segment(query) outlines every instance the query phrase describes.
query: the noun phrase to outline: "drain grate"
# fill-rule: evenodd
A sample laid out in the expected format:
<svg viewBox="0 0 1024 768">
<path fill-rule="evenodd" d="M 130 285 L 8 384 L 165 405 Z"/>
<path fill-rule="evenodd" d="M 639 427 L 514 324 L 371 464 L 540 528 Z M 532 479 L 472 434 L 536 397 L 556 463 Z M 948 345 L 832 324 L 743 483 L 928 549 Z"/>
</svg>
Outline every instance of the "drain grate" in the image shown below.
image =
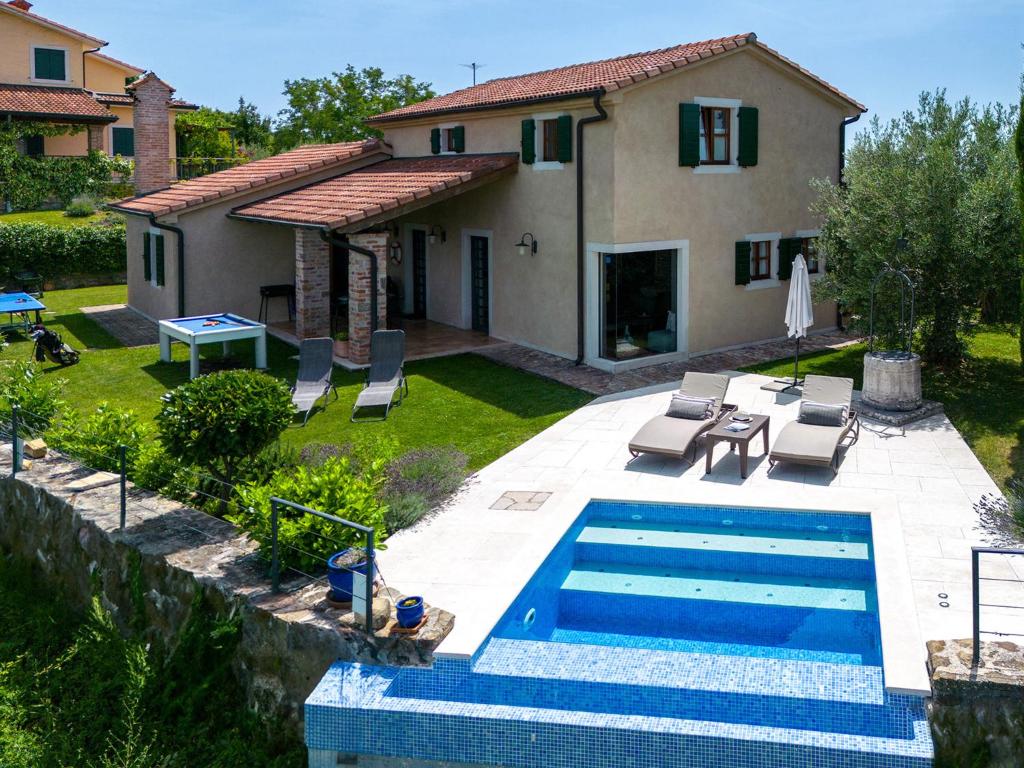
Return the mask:
<svg viewBox="0 0 1024 768">
<path fill-rule="evenodd" d="M 491 505 L 490 509 L 495 510 L 528 511 L 536 511 L 543 505 L 552 494 L 548 492 L 528 491 L 506 491 Z"/>
</svg>

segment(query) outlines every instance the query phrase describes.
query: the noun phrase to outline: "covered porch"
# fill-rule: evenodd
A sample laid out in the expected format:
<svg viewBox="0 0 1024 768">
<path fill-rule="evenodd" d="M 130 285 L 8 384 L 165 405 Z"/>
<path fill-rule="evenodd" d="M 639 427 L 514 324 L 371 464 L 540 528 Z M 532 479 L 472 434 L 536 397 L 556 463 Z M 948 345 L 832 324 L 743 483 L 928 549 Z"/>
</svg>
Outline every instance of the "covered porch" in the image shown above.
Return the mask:
<svg viewBox="0 0 1024 768">
<path fill-rule="evenodd" d="M 413 359 L 449 355 L 478 349 L 500 343 L 489 336 L 487 322 L 477 322 L 480 312 L 468 312 L 463 327 L 441 323 L 428 314 L 414 283 L 403 285 L 401 277 L 420 255 L 414 244 L 403 255 L 401 217 L 494 181 L 516 171 L 519 160 L 515 154 L 390 159 L 304 187 L 238 207 L 228 215 L 233 219 L 290 226 L 294 232 L 295 270 L 293 312 L 287 323 L 271 323 L 270 332 L 294 343 L 309 338 L 329 336 L 335 340 L 336 359 L 342 366 L 362 367 L 370 361 L 370 338 L 375 329 L 398 328 L 406 332 L 406 358 Z"/>
</svg>

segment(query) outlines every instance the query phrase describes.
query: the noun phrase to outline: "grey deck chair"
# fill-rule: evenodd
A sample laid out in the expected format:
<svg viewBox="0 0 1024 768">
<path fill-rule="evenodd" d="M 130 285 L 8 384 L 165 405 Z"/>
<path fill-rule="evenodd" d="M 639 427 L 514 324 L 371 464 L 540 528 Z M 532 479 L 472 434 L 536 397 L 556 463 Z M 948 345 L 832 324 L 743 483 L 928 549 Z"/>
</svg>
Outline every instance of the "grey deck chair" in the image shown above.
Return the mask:
<svg viewBox="0 0 1024 768">
<path fill-rule="evenodd" d="M 333 341 L 329 338 L 313 338 L 302 340 L 299 350 L 299 365 L 296 383 L 292 390 L 292 402 L 299 413 L 304 413 L 303 426 L 305 426 L 317 401 L 323 396 L 325 409 L 329 400 L 329 394 L 333 389 L 336 400 L 338 395 L 332 381 L 333 363 Z"/>
<path fill-rule="evenodd" d="M 769 472 L 779 463 L 785 462 L 832 468 L 834 474 L 838 474 L 839 447 L 853 445 L 859 438 L 860 424 L 858 414 L 851 409 L 853 380 L 849 378 L 833 377 L 809 374 L 805 378 L 801 400 L 833 405 L 843 405 L 849 410 L 845 423 L 840 426 L 825 426 L 803 423 L 796 421 L 786 424 L 778 436 L 769 454 Z"/>
<path fill-rule="evenodd" d="M 405 349 L 405 332 L 400 330 L 379 330 L 374 332 L 371 338 L 371 361 L 364 388 L 359 394 L 352 410 L 351 421 L 355 422 L 362 421 L 386 420 L 388 414 L 392 405 L 400 405 L 404 395 L 408 396 L 408 384 L 403 370 Z M 368 417 L 357 417 L 358 411 L 365 408 L 383 409 L 383 415 Z M 397 391 L 398 401 L 393 400 Z"/>
<path fill-rule="evenodd" d="M 731 406 L 722 407 L 730 379 L 726 375 L 695 372 L 686 372 L 679 390 L 681 394 L 714 400 L 713 412 L 709 418 L 701 420 L 682 419 L 663 415 L 656 416 L 645 423 L 629 443 L 629 451 L 635 459 L 646 452 L 686 460 L 692 463 L 696 460 L 698 438 L 715 426 L 727 411 L 733 410 Z M 692 449 L 692 458 L 686 455 Z"/>
</svg>

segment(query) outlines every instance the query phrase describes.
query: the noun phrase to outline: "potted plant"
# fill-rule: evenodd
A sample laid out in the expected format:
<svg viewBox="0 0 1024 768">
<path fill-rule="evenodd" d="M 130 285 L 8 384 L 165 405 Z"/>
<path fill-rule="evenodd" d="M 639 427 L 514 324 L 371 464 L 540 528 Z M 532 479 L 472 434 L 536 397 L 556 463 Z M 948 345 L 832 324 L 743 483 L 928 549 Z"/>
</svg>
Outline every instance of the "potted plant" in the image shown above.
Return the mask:
<svg viewBox="0 0 1024 768">
<path fill-rule="evenodd" d="M 356 572 L 366 575 L 368 570 L 365 558 L 365 551 L 359 548 L 350 548 L 331 555 L 327 560 L 328 580 L 331 587 L 330 599 L 336 602 L 351 602 L 353 593 L 353 573 Z M 370 573 L 368 578 L 375 579 L 375 562 L 373 567 L 369 569 Z"/>
<path fill-rule="evenodd" d="M 349 353 L 349 335 L 347 330 L 335 332 L 333 339 L 333 352 L 336 357 L 347 358 Z"/>
<path fill-rule="evenodd" d="M 399 600 L 396 606 L 397 620 L 400 627 L 405 628 L 409 628 L 416 627 L 422 619 L 424 612 L 423 598 L 419 596 L 407 596 Z"/>
</svg>

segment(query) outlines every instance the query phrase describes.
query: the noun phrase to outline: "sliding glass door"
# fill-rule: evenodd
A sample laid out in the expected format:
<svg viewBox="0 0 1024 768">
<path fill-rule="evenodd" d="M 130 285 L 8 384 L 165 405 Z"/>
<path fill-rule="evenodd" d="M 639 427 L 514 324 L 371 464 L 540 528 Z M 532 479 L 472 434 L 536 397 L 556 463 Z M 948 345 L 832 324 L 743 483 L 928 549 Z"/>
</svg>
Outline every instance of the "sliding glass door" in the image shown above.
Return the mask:
<svg viewBox="0 0 1024 768">
<path fill-rule="evenodd" d="M 677 351 L 677 250 L 669 249 L 637 252 L 601 254 L 601 284 L 602 288 L 600 357 L 611 360 L 626 360 Z"/>
</svg>

